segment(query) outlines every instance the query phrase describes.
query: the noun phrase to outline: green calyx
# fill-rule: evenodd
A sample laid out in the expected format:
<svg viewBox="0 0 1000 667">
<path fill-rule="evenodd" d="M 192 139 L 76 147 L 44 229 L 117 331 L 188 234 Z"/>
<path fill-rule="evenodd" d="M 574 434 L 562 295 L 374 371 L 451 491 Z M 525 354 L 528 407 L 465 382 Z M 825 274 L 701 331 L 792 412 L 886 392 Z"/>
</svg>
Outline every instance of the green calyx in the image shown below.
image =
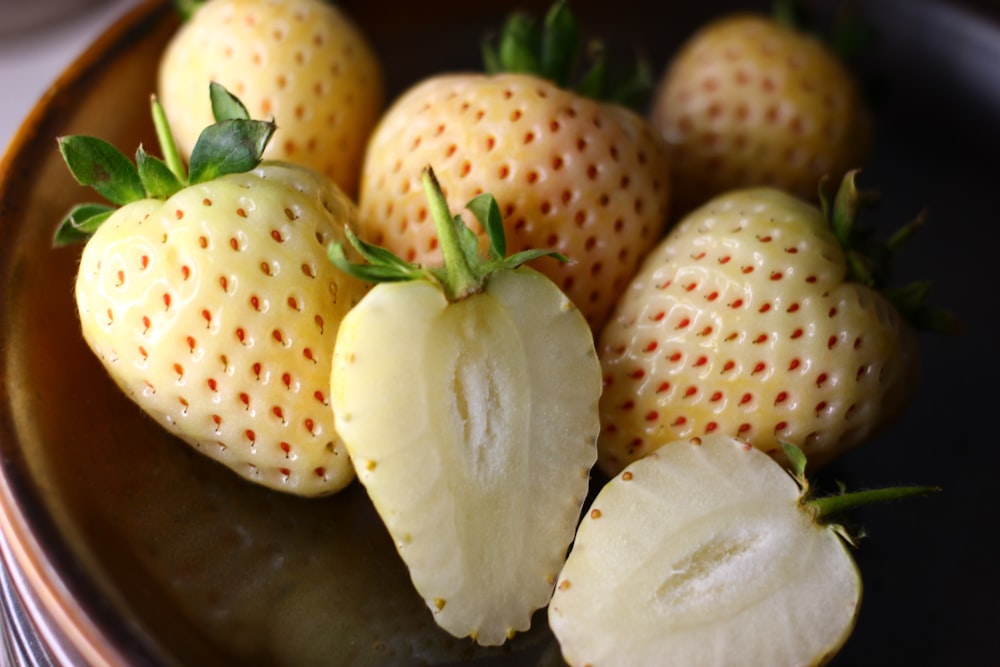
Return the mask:
<svg viewBox="0 0 1000 667">
<path fill-rule="evenodd" d="M 550 8 L 541 24 L 531 15 L 518 11 L 510 14 L 498 34 L 484 39 L 482 45 L 482 56 L 485 71 L 490 75 L 505 72 L 531 74 L 546 79 L 561 87 L 593 99 L 611 102 L 636 110 L 642 107 L 652 87 L 652 75 L 647 63 L 640 58 L 618 78 L 614 78 L 604 45 L 596 40 L 587 45 L 588 65 L 584 71 L 577 72 L 582 50 L 579 23 L 565 0 L 557 0 Z"/>
<path fill-rule="evenodd" d="M 260 164 L 265 148 L 276 128 L 274 121 L 251 120 L 243 104 L 220 84 L 212 83 L 209 90 L 216 122 L 204 129 L 193 149 L 187 169 L 178 151 L 161 105 L 155 97 L 151 97 L 152 117 L 164 159 L 149 155 L 141 145 L 137 150 L 134 162 L 108 142 L 98 138 L 82 135 L 63 136 L 58 139 L 59 149 L 70 171 L 79 184 L 92 188 L 111 204 L 87 203 L 74 206 L 58 226 L 54 238 L 54 246 L 64 246 L 87 240 L 118 207 L 143 199 L 165 199 L 187 186 L 210 181 L 224 174 L 246 172 Z"/>
<path fill-rule="evenodd" d="M 385 248 L 362 241 L 347 227 L 346 234 L 350 243 L 365 261 L 360 263 L 349 261 L 342 244 L 331 244 L 328 251 L 331 261 L 341 270 L 364 281 L 375 283 L 426 280 L 439 285 L 449 301 L 455 302 L 482 291 L 490 275 L 499 271 L 510 270 L 539 257 L 550 256 L 565 262 L 566 258 L 556 252 L 543 250 L 526 250 L 507 256 L 505 233 L 499 208 L 494 197 L 489 194 L 478 195 L 466 205 L 486 231 L 488 250 L 484 256 L 480 251 L 478 237 L 465 223 L 460 215 L 452 215 L 440 185 L 430 166 L 422 172 L 422 183 L 438 236 L 443 258 L 443 266 L 428 268 L 403 260 Z"/>
<path fill-rule="evenodd" d="M 810 514 L 817 523 L 827 525 L 836 532 L 847 542 L 852 545 L 856 545 L 856 538 L 841 524 L 833 523 L 832 519 L 854 509 L 868 505 L 911 497 L 928 495 L 940 491 L 940 486 L 906 486 L 881 488 L 852 492 L 846 492 L 843 488 L 838 494 L 813 498 L 806 474 L 806 457 L 798 447 L 789 443 L 782 443 L 782 447 L 790 465 L 790 473 L 802 489 L 800 503 Z"/>
<path fill-rule="evenodd" d="M 917 281 L 898 287 L 890 286 L 890 262 L 896 251 L 926 222 L 926 211 L 922 211 L 912 220 L 902 226 L 884 240 L 876 237 L 874 228 L 859 224 L 860 211 L 878 202 L 877 192 L 857 189 L 856 180 L 858 169 L 846 173 L 831 201 L 827 180 L 820 183 L 819 196 L 822 213 L 845 253 L 847 259 L 849 279 L 878 290 L 893 303 L 903 316 L 919 329 L 938 333 L 957 334 L 964 329 L 957 316 L 946 310 L 930 306 L 926 303 L 931 287 L 930 281 Z"/>
</svg>

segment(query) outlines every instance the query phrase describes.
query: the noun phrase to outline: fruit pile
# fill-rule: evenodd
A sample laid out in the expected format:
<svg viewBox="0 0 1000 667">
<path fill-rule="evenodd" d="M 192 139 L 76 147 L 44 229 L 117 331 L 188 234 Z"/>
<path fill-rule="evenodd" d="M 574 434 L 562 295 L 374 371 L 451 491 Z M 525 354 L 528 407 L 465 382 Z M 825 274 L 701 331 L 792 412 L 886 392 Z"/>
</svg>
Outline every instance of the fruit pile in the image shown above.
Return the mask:
<svg viewBox="0 0 1000 667">
<path fill-rule="evenodd" d="M 891 254 L 923 220 L 919 217 L 883 241 L 859 217 L 871 195 L 855 183 L 875 132 L 852 76 L 821 43 L 765 16 L 728 17 L 692 35 L 653 87 L 641 63 L 617 82 L 601 48 L 581 60 L 581 29 L 566 2 L 558 0 L 542 19 L 513 12 L 496 40 L 484 43 L 484 72 L 428 76 L 386 104 L 379 53 L 344 12 L 321 0 L 209 0 L 188 16 L 163 54 L 151 109 L 163 157 L 138 150 L 133 161 L 97 137 L 62 136 L 59 147 L 74 177 L 110 202 L 80 204 L 57 227 L 56 244 L 83 243 L 75 294 L 84 339 L 122 390 L 164 428 L 245 478 L 272 490 L 305 496 L 329 496 L 355 482 L 363 485 L 435 621 L 449 634 L 501 646 L 543 610 L 569 664 L 814 665 L 830 660 L 850 634 L 860 601 L 861 580 L 847 547 L 853 537 L 831 517 L 864 503 L 930 492 L 930 486 L 813 496 L 809 473 L 892 426 L 916 390 L 920 354 L 916 329 L 957 330 L 953 316 L 925 305 L 928 284 L 891 285 Z"/>
</svg>

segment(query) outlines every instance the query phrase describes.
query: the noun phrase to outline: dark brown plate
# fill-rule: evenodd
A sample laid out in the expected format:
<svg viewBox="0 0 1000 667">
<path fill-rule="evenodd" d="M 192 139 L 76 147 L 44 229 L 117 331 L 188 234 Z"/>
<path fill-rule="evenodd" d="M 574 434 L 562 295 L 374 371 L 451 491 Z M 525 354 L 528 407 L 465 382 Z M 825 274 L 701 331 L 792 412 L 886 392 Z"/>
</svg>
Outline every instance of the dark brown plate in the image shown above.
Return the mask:
<svg viewBox="0 0 1000 667">
<path fill-rule="evenodd" d="M 46 647 L 70 661 L 100 664 L 453 664 L 479 657 L 496 664 L 557 664 L 556 648 L 540 614 L 537 628 L 499 652 L 474 648 L 439 631 L 411 587 L 389 540 L 359 486 L 318 502 L 287 497 L 251 486 L 162 433 L 117 391 L 79 336 L 70 292 L 79 249 L 52 250 L 49 240 L 56 221 L 82 193 L 61 163 L 54 137 L 72 133 L 96 134 L 124 148 L 154 144 L 146 106 L 158 55 L 176 23 L 166 2 L 150 2 L 124 18 L 59 79 L 26 121 L 0 166 L 0 521 L 3 558 Z M 855 518 L 869 534 L 856 554 L 867 589 L 856 631 L 833 664 L 988 664 L 1000 648 L 994 626 L 1000 582 L 991 549 L 990 525 L 1000 507 L 993 485 L 1000 458 L 989 416 L 998 402 L 995 266 L 998 219 L 992 191 L 1000 176 L 1000 26 L 995 5 L 919 0 L 886 0 L 861 4 L 880 37 L 858 71 L 874 90 L 879 141 L 861 180 L 883 191 L 882 220 L 899 223 L 927 205 L 931 220 L 898 261 L 899 280 L 930 276 L 936 281 L 935 301 L 959 312 L 969 331 L 958 339 L 924 334 L 925 366 L 919 392 L 909 411 L 889 432 L 826 469 L 818 482 L 832 489 L 838 479 L 853 488 L 901 483 L 940 484 L 944 490 L 935 497 L 861 511 Z M 396 3 L 355 1 L 342 3 L 361 22 L 383 57 L 392 95 L 430 72 L 476 67 L 479 35 L 499 22 L 511 3 Z M 683 9 L 625 0 L 611 6 L 583 0 L 575 3 L 584 25 L 600 31 L 617 50 L 638 46 L 658 71 L 685 36 L 706 19 L 735 8 L 767 9 L 768 3 L 704 1 Z M 829 14 L 830 3 L 817 1 L 820 17 Z"/>
</svg>

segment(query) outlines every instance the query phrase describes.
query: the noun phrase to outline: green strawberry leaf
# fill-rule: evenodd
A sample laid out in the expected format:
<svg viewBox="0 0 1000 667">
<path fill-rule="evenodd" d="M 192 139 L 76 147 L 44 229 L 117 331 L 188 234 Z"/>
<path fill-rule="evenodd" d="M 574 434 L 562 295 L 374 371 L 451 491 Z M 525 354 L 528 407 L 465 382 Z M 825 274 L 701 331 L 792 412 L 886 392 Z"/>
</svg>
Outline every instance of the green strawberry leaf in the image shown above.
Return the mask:
<svg viewBox="0 0 1000 667">
<path fill-rule="evenodd" d="M 483 226 L 490 242 L 490 254 L 493 259 L 501 260 L 507 255 L 506 242 L 501 212 L 495 198 L 488 194 L 484 193 L 469 201 L 466 206 Z"/>
<path fill-rule="evenodd" d="M 116 207 L 98 203 L 85 203 L 74 206 L 57 227 L 53 241 L 54 246 L 63 247 L 86 241 L 96 230 L 102 224 L 107 220 L 116 209 Z"/>
<path fill-rule="evenodd" d="M 525 14 L 514 13 L 508 19 L 501 34 L 498 56 L 496 60 L 500 65 L 501 69 L 506 72 L 533 73 L 541 71 L 537 54 L 539 50 L 541 41 L 540 34 L 531 18 Z"/>
<path fill-rule="evenodd" d="M 148 197 L 164 199 L 179 191 L 184 185 L 165 162 L 147 153 L 141 145 L 136 153 L 136 167 Z"/>
<path fill-rule="evenodd" d="M 254 168 L 260 163 L 265 148 L 276 128 L 274 121 L 244 120 L 229 119 L 218 122 L 205 128 L 199 137 L 192 151 L 189 168 L 189 183 L 193 184 L 211 181 L 225 174 L 246 172 Z"/>
<path fill-rule="evenodd" d="M 582 96 L 597 100 L 604 98 L 608 75 L 608 65 L 604 45 L 598 42 L 593 42 L 588 49 L 588 53 L 591 64 L 589 68 L 583 75 L 575 90 Z"/>
<path fill-rule="evenodd" d="M 578 23 L 574 14 L 570 11 L 566 2 L 561 0 L 551 7 L 545 18 L 544 29 L 540 38 L 539 59 L 539 67 L 544 77 L 561 87 L 567 87 L 570 83 L 576 58 L 575 48 L 580 39 Z"/>
<path fill-rule="evenodd" d="M 209 90 L 210 100 L 214 118 L 217 122 L 227 120 L 250 120 L 250 115 L 243 103 L 223 86 L 214 81 L 210 83 Z"/>
<path fill-rule="evenodd" d="M 328 257 L 335 266 L 346 273 L 366 282 L 374 283 L 407 281 L 427 277 L 425 272 L 414 266 L 404 262 L 389 251 L 385 249 L 362 242 L 352 232 L 348 231 L 347 236 L 354 248 L 366 259 L 367 263 L 352 262 L 347 258 L 343 245 L 339 243 L 330 244 L 328 248 Z M 385 262 L 381 261 L 383 254 L 392 256 L 392 260 Z"/>
<path fill-rule="evenodd" d="M 82 185 L 91 187 L 107 200 L 118 205 L 123 205 L 144 198 L 146 194 L 137 169 L 122 152 L 108 142 L 98 138 L 79 135 L 59 137 L 58 145 L 65 162 L 76 180 Z"/>
</svg>

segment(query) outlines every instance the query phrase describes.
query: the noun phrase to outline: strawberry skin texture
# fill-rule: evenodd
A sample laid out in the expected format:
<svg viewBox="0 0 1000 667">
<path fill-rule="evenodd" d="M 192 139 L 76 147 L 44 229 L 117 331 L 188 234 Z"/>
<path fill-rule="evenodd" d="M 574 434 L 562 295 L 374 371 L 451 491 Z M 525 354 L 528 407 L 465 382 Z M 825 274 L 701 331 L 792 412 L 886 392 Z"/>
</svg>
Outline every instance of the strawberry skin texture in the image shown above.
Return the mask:
<svg viewBox="0 0 1000 667">
<path fill-rule="evenodd" d="M 663 148 L 645 119 L 621 107 L 588 100 L 529 74 L 476 75 L 457 74 L 432 77 L 411 88 L 386 112 L 373 134 L 364 161 L 359 202 L 362 238 L 389 248 L 406 260 L 433 266 L 440 261 L 437 236 L 419 185 L 421 170 L 430 163 L 448 187 L 445 195 L 454 211 L 478 194 L 489 192 L 498 200 L 511 252 L 536 247 L 560 252 L 572 261 L 564 264 L 547 257 L 531 264 L 555 282 L 572 299 L 596 332 L 646 253 L 662 236 L 669 204 L 669 172 Z M 469 217 L 466 221 L 479 232 L 478 224 Z"/>
<path fill-rule="evenodd" d="M 814 201 L 821 176 L 829 175 L 834 183 L 849 169 L 861 165 L 871 145 L 871 120 L 851 75 L 820 42 L 760 16 L 742 15 L 728 17 L 708 25 L 690 39 L 665 71 L 654 99 L 650 120 L 668 144 L 676 196 L 675 214 L 683 214 L 716 195 L 738 187 L 765 185 L 777 187 Z"/>
<path fill-rule="evenodd" d="M 317 174 L 296 166 L 266 163 L 251 172 L 223 176 L 209 183 L 187 187 L 165 201 L 143 199 L 117 210 L 87 243 L 82 254 L 75 290 L 83 337 L 118 385 L 159 423 L 200 451 L 246 478 L 277 490 L 310 496 L 335 492 L 353 480 L 353 469 L 334 427 L 328 392 L 333 343 L 342 317 L 363 296 L 364 284 L 337 271 L 326 258 L 326 244 L 344 239 L 343 226 L 357 214 L 351 201 Z"/>
<path fill-rule="evenodd" d="M 329 175 L 348 195 L 355 195 L 365 143 L 385 103 L 383 75 L 377 55 L 359 28 L 336 5 L 318 0 L 212 0 L 201 7 L 177 32 L 162 55 L 159 71 L 159 95 L 182 154 L 189 155 L 202 129 L 212 123 L 213 117 L 207 91 L 211 80 L 221 84 L 241 98 L 253 118 L 280 118 L 280 131 L 265 153 L 264 158 L 293 161 Z"/>
<path fill-rule="evenodd" d="M 817 468 L 878 433 L 900 414 L 915 391 L 919 360 L 916 333 L 883 295 L 855 282 L 846 282 L 845 255 L 817 207 L 773 188 L 754 188 L 722 195 L 685 217 L 650 255 L 623 297 L 614 317 L 600 335 L 599 352 L 605 377 L 599 457 L 600 467 L 610 475 L 667 442 L 715 433 L 738 437 L 762 450 L 778 454 L 781 440 L 799 446 Z"/>
</svg>

